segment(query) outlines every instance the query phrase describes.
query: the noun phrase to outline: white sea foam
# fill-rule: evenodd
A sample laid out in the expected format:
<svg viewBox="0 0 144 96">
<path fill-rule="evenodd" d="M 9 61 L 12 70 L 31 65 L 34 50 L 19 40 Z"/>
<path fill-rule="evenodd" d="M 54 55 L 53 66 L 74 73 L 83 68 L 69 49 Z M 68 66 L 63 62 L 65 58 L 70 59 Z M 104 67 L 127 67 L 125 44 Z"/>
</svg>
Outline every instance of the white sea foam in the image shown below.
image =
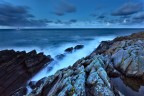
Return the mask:
<svg viewBox="0 0 144 96">
<path fill-rule="evenodd" d="M 60 69 L 65 68 L 72 65 L 79 59 L 88 55 L 98 46 L 101 41 L 110 40 L 111 40 L 116 36 L 104 36 L 102 37 L 97 37 L 96 39 L 89 42 L 85 42 L 84 46 L 85 44 L 85 47 L 83 49 L 76 51 L 70 54 L 67 54 L 65 58 L 59 61 L 55 61 L 53 62 L 43 69 L 33 77 L 30 81 L 35 81 L 39 80 L 44 77 L 46 77 L 52 75 L 57 71 Z M 65 48 L 69 48 L 68 47 L 76 45 L 77 44 L 67 44 L 63 45 L 60 47 L 52 50 L 56 50 L 52 52 L 54 53 L 53 54 L 57 55 L 56 54 L 56 53 L 59 54 L 63 52 Z M 49 68 L 52 67 L 54 68 L 50 71 L 48 71 L 48 67 Z"/>
<path fill-rule="evenodd" d="M 83 42 L 77 43 L 72 43 L 64 44 L 58 47 L 47 47 L 43 48 L 35 47 L 21 47 L 23 48 L 19 47 L 7 48 L 8 49 L 13 49 L 17 51 L 24 51 L 29 52 L 35 49 L 38 52 L 36 53 L 43 52 L 44 52 L 45 55 L 50 55 L 54 58 L 56 55 L 64 53 L 64 50 L 69 47 L 78 45 L 79 44 L 83 44 L 84 46 L 84 48 L 80 50 L 78 50 L 72 53 L 68 54 L 66 54 L 66 55 L 63 59 L 58 61 L 57 59 L 56 61 L 56 59 L 47 66 L 38 72 L 34 77 L 29 80 L 32 81 L 37 81 L 44 77 L 46 77 L 52 75 L 57 71 L 60 69 L 65 68 L 69 66 L 71 66 L 79 59 L 88 55 L 98 46 L 101 41 L 110 40 L 111 40 L 116 36 L 100 36 L 98 37 L 97 37 L 93 40 L 84 42 L 82 43 Z M 1 50 L 5 49 L 6 48 L 1 48 Z M 50 70 L 48 69 L 53 68 Z"/>
</svg>

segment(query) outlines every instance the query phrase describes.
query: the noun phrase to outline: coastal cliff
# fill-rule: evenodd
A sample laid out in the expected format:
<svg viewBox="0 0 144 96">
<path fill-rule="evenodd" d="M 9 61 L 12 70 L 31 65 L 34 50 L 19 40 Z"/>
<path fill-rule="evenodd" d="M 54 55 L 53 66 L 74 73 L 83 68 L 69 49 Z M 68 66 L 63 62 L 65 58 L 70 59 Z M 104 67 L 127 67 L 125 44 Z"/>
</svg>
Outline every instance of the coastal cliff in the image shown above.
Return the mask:
<svg viewBox="0 0 144 96">
<path fill-rule="evenodd" d="M 126 84 L 136 90 L 138 90 L 143 83 L 144 81 L 144 32 L 139 32 L 141 33 L 135 33 L 131 35 L 128 36 L 118 37 L 111 41 L 102 41 L 100 45 L 88 56 L 80 59 L 71 66 L 68 67 L 57 71 L 55 74 L 48 77 L 43 78 L 38 81 L 30 81 L 26 86 L 22 86 L 22 83 L 20 88 L 11 94 L 11 95 L 16 96 L 21 96 L 25 95 L 32 96 L 123 96 L 126 94 L 120 90 L 120 89 L 116 87 L 112 80 L 112 78 L 119 78 Z M 31 90 L 29 93 L 28 90 L 28 86 Z M 16 84 L 17 86 L 17 83 L 13 83 Z"/>
</svg>

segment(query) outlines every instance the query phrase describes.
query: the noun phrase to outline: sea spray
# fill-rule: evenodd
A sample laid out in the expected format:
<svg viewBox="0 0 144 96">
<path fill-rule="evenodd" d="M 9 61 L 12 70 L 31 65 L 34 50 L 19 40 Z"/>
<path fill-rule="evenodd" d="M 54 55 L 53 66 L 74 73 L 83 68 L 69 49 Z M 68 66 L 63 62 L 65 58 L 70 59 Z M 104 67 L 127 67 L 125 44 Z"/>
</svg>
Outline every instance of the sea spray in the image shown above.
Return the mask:
<svg viewBox="0 0 144 96">
<path fill-rule="evenodd" d="M 83 45 L 86 46 L 82 49 L 74 52 L 70 54 L 67 54 L 66 57 L 65 57 L 61 60 L 59 60 L 59 61 L 54 58 L 55 60 L 50 64 L 43 69 L 33 77 L 30 81 L 37 81 L 44 77 L 46 77 L 52 75 L 57 71 L 60 69 L 65 68 L 69 66 L 71 66 L 79 59 L 83 57 L 85 57 L 91 53 L 99 44 L 102 41 L 108 40 L 112 40 L 115 36 L 103 36 L 101 37 L 95 37 L 97 38 L 91 41 L 83 43 L 85 44 Z M 57 53 L 53 51 L 55 54 L 56 55 L 61 54 L 59 53 L 63 51 L 61 50 L 63 50 L 68 47 L 74 46 L 77 44 L 66 44 L 65 46 L 63 45 L 60 47 L 54 50 L 58 51 L 56 52 L 58 53 L 56 54 Z"/>
</svg>

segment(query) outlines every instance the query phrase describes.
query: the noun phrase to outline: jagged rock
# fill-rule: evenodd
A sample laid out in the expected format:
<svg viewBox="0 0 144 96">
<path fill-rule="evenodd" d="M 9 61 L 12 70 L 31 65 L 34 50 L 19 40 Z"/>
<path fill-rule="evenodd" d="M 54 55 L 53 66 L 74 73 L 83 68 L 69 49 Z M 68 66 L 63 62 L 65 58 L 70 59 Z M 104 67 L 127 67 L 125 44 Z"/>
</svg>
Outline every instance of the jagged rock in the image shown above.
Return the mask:
<svg viewBox="0 0 144 96">
<path fill-rule="evenodd" d="M 114 94 L 109 81 L 109 78 L 106 72 L 103 67 L 104 66 L 104 62 L 102 60 L 102 56 L 95 56 L 92 58 L 83 58 L 83 60 L 80 60 L 75 63 L 72 67 L 70 67 L 57 71 L 56 74 L 53 75 L 47 78 L 42 85 L 37 87 L 37 89 L 32 91 L 29 95 L 29 96 L 33 95 L 48 96 L 54 95 L 59 96 L 87 96 L 88 94 L 92 96 L 96 96 L 100 95 L 105 96 L 114 96 Z M 90 64 L 85 64 L 89 62 L 87 61 L 93 61 L 88 63 Z"/>
<path fill-rule="evenodd" d="M 0 92 L 1 96 L 8 96 L 12 93 L 18 89 L 22 86 L 25 85 L 28 80 L 41 69 L 48 63 L 52 61 L 52 58 L 50 56 L 48 57 L 44 55 L 42 54 L 44 53 L 39 53 L 37 54 L 35 50 L 32 51 L 28 53 L 24 52 L 26 51 L 18 52 L 20 51 L 15 52 L 14 50 L 2 50 L 4 51 L 0 51 L 0 89 L 1 87 Z M 21 94 L 26 91 L 20 91 L 23 89 L 19 90 L 18 94 Z"/>
<path fill-rule="evenodd" d="M 54 75 L 47 77 L 43 78 L 35 83 L 35 88 L 28 94 L 26 95 L 31 96 L 123 96 L 123 94 L 116 88 L 111 85 L 110 78 L 108 77 L 116 77 L 126 75 L 124 76 L 130 77 L 141 78 L 141 81 L 144 77 L 143 75 L 144 73 L 144 62 L 144 33 L 136 33 L 138 34 L 133 34 L 129 36 L 121 37 L 119 37 L 111 41 L 104 41 L 99 45 L 97 49 L 93 51 L 90 55 L 77 61 L 74 65 L 57 71 Z M 132 86 L 135 90 L 141 87 L 139 86 L 141 85 L 137 85 L 136 80 L 132 81 L 128 79 L 127 79 L 123 81 L 130 86 Z M 26 62 L 27 69 L 28 68 L 36 65 L 34 64 L 38 62 L 38 60 L 32 59 L 28 59 Z M 65 50 L 68 50 L 65 52 L 71 52 L 75 49 L 72 47 L 69 48 Z M 7 60 L 11 59 L 13 57 L 8 57 Z M 130 85 L 131 81 L 135 85 Z M 3 59 L 0 59 L 1 62 L 4 62 Z M 14 54 L 13 50 L 10 54 Z M 35 51 L 31 53 L 35 54 Z M 35 62 L 31 64 L 30 62 L 34 62 L 33 61 Z M 8 54 L 6 53 L 8 52 L 4 53 L 2 54 Z M 1 88 L 0 86 L 1 90 L 4 90 Z M 5 60 L 5 57 L 1 57 L 4 58 Z M 27 71 L 30 72 L 32 71 Z"/>
</svg>

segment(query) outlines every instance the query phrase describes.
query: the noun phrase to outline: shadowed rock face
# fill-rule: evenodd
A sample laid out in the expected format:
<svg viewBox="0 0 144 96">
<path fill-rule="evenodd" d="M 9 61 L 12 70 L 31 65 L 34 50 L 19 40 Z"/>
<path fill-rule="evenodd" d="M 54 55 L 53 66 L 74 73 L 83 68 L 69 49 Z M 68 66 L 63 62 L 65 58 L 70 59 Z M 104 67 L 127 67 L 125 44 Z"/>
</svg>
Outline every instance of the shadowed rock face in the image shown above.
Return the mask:
<svg viewBox="0 0 144 96">
<path fill-rule="evenodd" d="M 11 94 L 23 85 L 25 85 L 28 80 L 39 71 L 43 68 L 45 64 L 52 61 L 52 58 L 50 56 L 46 56 L 41 53 L 37 54 L 35 50 L 32 51 L 28 53 L 24 52 L 26 51 L 18 52 L 19 51 L 15 52 L 14 50 L 2 50 L 4 51 L 0 51 L 0 95 L 3 96 L 9 96 Z M 28 90 L 24 88 L 22 93 L 24 93 Z"/>
</svg>

